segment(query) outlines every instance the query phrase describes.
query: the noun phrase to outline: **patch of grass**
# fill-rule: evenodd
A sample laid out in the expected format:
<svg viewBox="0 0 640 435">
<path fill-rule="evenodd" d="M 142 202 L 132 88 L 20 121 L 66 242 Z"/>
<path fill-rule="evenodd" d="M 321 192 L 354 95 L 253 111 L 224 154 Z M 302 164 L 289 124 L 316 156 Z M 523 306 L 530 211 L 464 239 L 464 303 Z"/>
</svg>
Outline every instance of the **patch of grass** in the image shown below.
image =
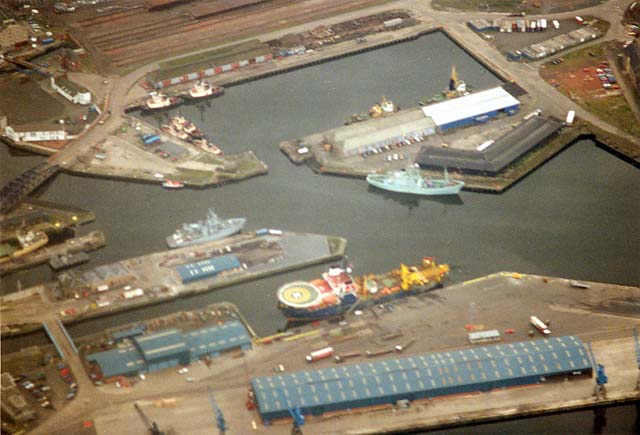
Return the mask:
<svg viewBox="0 0 640 435">
<path fill-rule="evenodd" d="M 619 128 L 619 129 L 636 136 L 640 137 L 640 126 L 623 95 L 616 95 L 595 99 L 589 99 L 583 98 L 579 104 L 583 107 L 596 115 L 610 124 Z"/>
<path fill-rule="evenodd" d="M 185 181 L 190 184 L 194 184 L 199 185 L 207 183 L 212 181 L 213 174 L 209 171 L 205 171 L 190 169 L 179 169 L 177 179 Z"/>
<path fill-rule="evenodd" d="M 202 154 L 194 161 L 196 161 L 207 164 L 218 165 L 223 165 L 224 161 L 218 157 L 215 156 L 211 154 L 205 153 L 206 154 Z"/>
<path fill-rule="evenodd" d="M 505 12 L 522 11 L 521 2 L 516 0 L 433 0 L 432 5 L 435 9 L 443 10 L 450 9 L 480 11 Z"/>
</svg>

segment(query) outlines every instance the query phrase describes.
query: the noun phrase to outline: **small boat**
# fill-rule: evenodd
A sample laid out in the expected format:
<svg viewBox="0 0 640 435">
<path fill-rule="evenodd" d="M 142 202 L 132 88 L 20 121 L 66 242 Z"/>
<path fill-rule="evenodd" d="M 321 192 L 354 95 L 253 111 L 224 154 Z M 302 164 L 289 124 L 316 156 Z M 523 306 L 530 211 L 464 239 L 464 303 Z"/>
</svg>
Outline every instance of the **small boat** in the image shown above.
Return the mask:
<svg viewBox="0 0 640 435">
<path fill-rule="evenodd" d="M 162 184 L 164 188 L 176 189 L 184 187 L 184 185 L 182 182 L 175 180 L 165 180 Z"/>
<path fill-rule="evenodd" d="M 402 171 L 392 171 L 381 174 L 374 173 L 367 175 L 367 182 L 373 186 L 385 190 L 403 193 L 422 195 L 457 195 L 463 187 L 465 183 L 459 180 L 450 179 L 446 167 L 444 170 L 444 178 L 440 179 L 424 178 L 421 174 L 419 169 L 414 166 Z"/>
<path fill-rule="evenodd" d="M 199 79 L 189 91 L 188 94 L 191 99 L 198 99 L 210 97 L 216 97 L 224 94 L 224 89 L 219 86 L 215 86 L 206 81 L 200 80 Z"/>
<path fill-rule="evenodd" d="M 218 156 L 223 155 L 223 153 L 221 149 L 213 143 L 209 141 L 207 137 L 203 137 L 198 139 L 194 139 L 192 142 L 194 145 L 199 147 L 203 150 Z"/>
<path fill-rule="evenodd" d="M 170 125 L 176 130 L 186 133 L 190 138 L 197 139 L 202 138 L 204 135 L 202 131 L 192 122 L 189 121 L 181 115 L 178 115 L 171 118 Z"/>
<path fill-rule="evenodd" d="M 181 130 L 178 130 L 172 125 L 163 124 L 161 128 L 163 132 L 167 133 L 179 139 L 184 140 L 186 141 L 190 139 L 190 136 L 185 132 Z"/>
<path fill-rule="evenodd" d="M 145 109 L 151 111 L 155 111 L 172 108 L 182 103 L 184 101 L 178 97 L 168 97 L 162 93 L 154 92 L 149 93 L 150 98 L 145 101 Z"/>
</svg>

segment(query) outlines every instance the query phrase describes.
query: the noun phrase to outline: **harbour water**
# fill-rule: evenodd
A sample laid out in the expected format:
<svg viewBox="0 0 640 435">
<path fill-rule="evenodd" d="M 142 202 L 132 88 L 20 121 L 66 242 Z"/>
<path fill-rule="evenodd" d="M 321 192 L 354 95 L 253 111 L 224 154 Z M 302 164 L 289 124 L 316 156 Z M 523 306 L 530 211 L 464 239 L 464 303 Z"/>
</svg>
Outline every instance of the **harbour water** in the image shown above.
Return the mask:
<svg viewBox="0 0 640 435">
<path fill-rule="evenodd" d="M 640 285 L 640 171 L 587 141 L 576 143 L 502 195 L 467 193 L 451 198 L 419 198 L 375 191 L 363 180 L 314 175 L 308 168 L 293 166 L 278 149 L 278 142 L 341 125 L 350 114 L 365 111 L 383 95 L 404 107 L 416 106 L 420 97 L 433 95 L 446 87 L 452 63 L 462 78 L 478 90 L 498 84 L 499 80 L 440 33 L 409 42 L 229 88 L 224 97 L 180 108 L 181 113 L 197 124 L 228 154 L 250 149 L 271 168 L 268 175 L 214 189 L 168 191 L 159 186 L 59 175 L 39 192 L 43 199 L 65 203 L 94 211 L 97 221 L 79 229 L 83 233 L 97 228 L 105 232 L 108 246 L 91 254 L 91 262 L 80 267 L 85 268 L 165 249 L 165 237 L 181 224 L 201 218 L 212 205 L 221 217 L 246 216 L 248 229 L 267 227 L 344 236 L 348 239 L 348 252 L 356 273 L 377 272 L 397 267 L 400 262 L 415 262 L 427 254 L 452 265 L 452 280 L 460 281 L 503 270 L 630 285 Z M 247 283 L 208 294 L 75 325 L 69 329 L 74 336 L 95 332 L 107 327 L 225 300 L 235 303 L 260 335 L 272 333 L 285 324 L 275 304 L 275 290 L 287 280 L 316 278 L 324 267 L 320 266 Z M 45 281 L 53 277 L 47 266 L 3 277 L 2 293 Z M 43 158 L 10 156 L 5 146 L 0 151 L 0 177 L 3 183 Z M 633 433 L 634 408 L 628 407 L 614 433 Z M 551 433 L 562 433 L 563 424 L 572 431 L 581 414 L 573 413 Z M 518 425 L 492 431 L 519 433 Z M 592 413 L 586 425 L 578 432 L 591 432 Z"/>
</svg>

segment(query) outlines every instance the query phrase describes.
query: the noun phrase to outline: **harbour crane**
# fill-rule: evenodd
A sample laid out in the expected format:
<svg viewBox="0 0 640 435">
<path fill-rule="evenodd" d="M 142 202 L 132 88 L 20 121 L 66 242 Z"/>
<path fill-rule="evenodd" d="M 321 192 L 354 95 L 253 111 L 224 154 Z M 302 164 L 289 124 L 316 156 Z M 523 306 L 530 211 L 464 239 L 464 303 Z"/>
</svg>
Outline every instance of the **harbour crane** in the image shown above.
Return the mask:
<svg viewBox="0 0 640 435">
<path fill-rule="evenodd" d="M 636 327 L 634 327 L 633 330 L 636 355 L 636 360 L 639 371 L 637 380 L 636 385 L 636 390 L 640 391 L 640 340 L 638 335 L 638 331 Z"/>
<path fill-rule="evenodd" d="M 221 435 L 224 435 L 227 431 L 229 429 L 224 418 L 224 416 L 215 399 L 211 387 L 207 387 L 210 402 L 213 409 L 215 411 L 217 426 Z"/>
<path fill-rule="evenodd" d="M 149 431 L 150 435 L 165 435 L 165 433 L 159 429 L 157 424 L 155 423 L 157 422 L 150 422 L 150 421 L 146 415 L 137 403 L 134 403 L 134 406 L 137 411 L 142 419 L 145 425 Z"/>
<path fill-rule="evenodd" d="M 602 399 L 606 398 L 606 391 L 605 384 L 608 383 L 608 377 L 606 376 L 604 364 L 597 364 L 592 349 L 590 342 L 588 346 L 591 361 L 593 367 L 596 371 L 596 384 L 594 390 L 594 396 L 598 399 Z"/>
<path fill-rule="evenodd" d="M 293 421 L 293 425 L 291 433 L 293 435 L 303 435 L 301 427 L 305 424 L 305 419 L 299 407 L 291 406 L 286 398 L 283 389 L 278 389 L 280 396 L 285 404 L 286 404 L 289 415 L 291 416 Z"/>
</svg>

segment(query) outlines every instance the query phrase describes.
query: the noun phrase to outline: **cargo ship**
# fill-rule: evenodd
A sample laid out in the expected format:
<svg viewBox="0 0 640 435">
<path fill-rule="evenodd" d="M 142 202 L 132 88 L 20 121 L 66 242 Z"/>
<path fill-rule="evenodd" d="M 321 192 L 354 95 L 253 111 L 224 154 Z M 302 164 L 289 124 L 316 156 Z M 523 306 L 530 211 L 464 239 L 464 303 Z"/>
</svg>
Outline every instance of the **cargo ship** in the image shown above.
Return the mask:
<svg viewBox="0 0 640 435">
<path fill-rule="evenodd" d="M 167 243 L 170 248 L 179 248 L 207 242 L 224 238 L 232 235 L 240 231 L 244 226 L 246 222 L 246 218 L 234 218 L 222 220 L 216 214 L 211 207 L 208 211 L 206 219 L 198 222 L 185 224 L 173 234 L 166 238 Z"/>
<path fill-rule="evenodd" d="M 154 92 L 149 93 L 150 98 L 148 98 L 145 102 L 144 108 L 149 111 L 157 111 L 171 108 L 176 106 L 182 103 L 184 101 L 178 97 L 168 97 L 162 93 Z"/>
<path fill-rule="evenodd" d="M 338 316 L 356 308 L 364 308 L 370 305 L 384 303 L 441 286 L 444 279 L 448 276 L 449 266 L 445 264 L 437 264 L 433 257 L 424 257 L 419 266 L 408 266 L 401 264 L 399 268 L 380 275 L 366 275 L 355 279 L 350 275 L 350 271 L 339 266 L 333 266 L 318 279 L 309 282 L 299 281 L 286 284 L 278 289 L 277 294 L 279 310 L 291 321 L 313 321 Z"/>
<path fill-rule="evenodd" d="M 208 82 L 207 81 L 199 80 L 189 90 L 188 94 L 191 99 L 200 99 L 210 97 L 215 97 L 220 96 L 224 94 L 224 88 L 219 86 L 215 86 Z"/>
<path fill-rule="evenodd" d="M 471 87 L 458 78 L 457 72 L 454 65 L 452 67 L 451 76 L 450 76 L 448 88 L 441 93 L 428 98 L 422 98 L 419 102 L 420 106 L 424 106 L 436 103 L 449 99 L 456 98 L 462 96 L 469 95 Z"/>
<path fill-rule="evenodd" d="M 413 166 L 402 171 L 391 171 L 381 174 L 368 174 L 366 179 L 369 184 L 375 187 L 386 190 L 395 192 L 422 195 L 453 195 L 458 194 L 465 184 L 463 181 L 450 179 L 446 167 L 444 170 L 444 178 L 423 178 L 419 169 Z"/>
</svg>

